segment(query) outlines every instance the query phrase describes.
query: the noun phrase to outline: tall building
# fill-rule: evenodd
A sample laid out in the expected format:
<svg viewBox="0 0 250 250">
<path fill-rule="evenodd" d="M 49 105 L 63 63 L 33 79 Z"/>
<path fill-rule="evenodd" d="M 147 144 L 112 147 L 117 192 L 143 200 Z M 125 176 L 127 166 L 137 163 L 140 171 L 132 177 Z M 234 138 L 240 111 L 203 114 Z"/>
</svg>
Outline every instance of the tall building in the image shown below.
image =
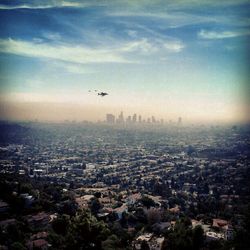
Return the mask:
<svg viewBox="0 0 250 250">
<path fill-rule="evenodd" d="M 182 118 L 180 116 L 178 119 L 178 125 L 181 125 L 182 123 Z"/>
<path fill-rule="evenodd" d="M 156 120 L 154 116 L 152 116 L 152 123 L 156 123 Z"/>
<path fill-rule="evenodd" d="M 124 123 L 124 118 L 122 110 L 119 116 L 118 115 L 117 123 Z"/>
<path fill-rule="evenodd" d="M 128 116 L 126 120 L 127 123 L 131 123 L 132 119 L 131 121 L 131 116 Z"/>
<path fill-rule="evenodd" d="M 138 118 L 139 123 L 143 122 L 142 121 L 142 118 L 140 114 Z"/>
<path fill-rule="evenodd" d="M 114 124 L 115 122 L 115 116 L 112 114 L 106 114 L 106 122 L 109 124 Z"/>
<path fill-rule="evenodd" d="M 132 122 L 135 123 L 137 122 L 137 114 L 134 114 L 132 118 Z"/>
</svg>

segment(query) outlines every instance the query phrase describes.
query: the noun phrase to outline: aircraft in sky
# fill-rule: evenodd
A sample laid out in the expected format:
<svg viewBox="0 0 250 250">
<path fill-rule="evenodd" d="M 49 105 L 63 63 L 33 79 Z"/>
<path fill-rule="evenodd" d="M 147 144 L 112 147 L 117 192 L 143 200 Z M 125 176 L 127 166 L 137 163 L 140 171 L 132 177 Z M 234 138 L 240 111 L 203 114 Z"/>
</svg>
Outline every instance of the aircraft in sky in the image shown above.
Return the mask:
<svg viewBox="0 0 250 250">
<path fill-rule="evenodd" d="M 97 94 L 99 95 L 98 96 L 104 97 L 105 96 L 109 94 L 105 92 L 101 92 Z"/>
</svg>

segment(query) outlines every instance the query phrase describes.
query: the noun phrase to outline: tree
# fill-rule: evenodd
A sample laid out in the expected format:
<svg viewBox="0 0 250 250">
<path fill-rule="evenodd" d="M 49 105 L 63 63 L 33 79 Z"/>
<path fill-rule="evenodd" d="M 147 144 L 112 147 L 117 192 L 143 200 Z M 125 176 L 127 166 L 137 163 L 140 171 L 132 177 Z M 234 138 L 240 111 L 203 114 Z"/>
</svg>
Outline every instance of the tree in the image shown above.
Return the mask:
<svg viewBox="0 0 250 250">
<path fill-rule="evenodd" d="M 95 192 L 94 195 L 96 198 L 101 198 L 101 192 Z"/>
<path fill-rule="evenodd" d="M 18 242 L 14 242 L 13 245 L 12 243 L 10 249 L 13 250 L 26 250 L 26 246 L 25 248 L 24 245 L 22 243 Z"/>
<path fill-rule="evenodd" d="M 200 249 L 202 246 L 204 242 L 204 235 L 203 237 L 204 232 L 201 226 L 197 225 L 199 226 L 196 226 L 193 230 L 193 249 L 196 250 Z"/>
<path fill-rule="evenodd" d="M 77 208 L 77 204 L 73 201 L 69 200 L 65 202 L 64 201 L 62 209 L 62 213 L 65 214 L 72 216 L 74 216 L 76 214 Z"/>
<path fill-rule="evenodd" d="M 91 199 L 90 204 L 90 208 L 91 212 L 95 215 L 97 215 L 97 214 L 99 211 L 101 207 L 101 205 L 98 199 L 94 197 L 94 198 Z"/>
<path fill-rule="evenodd" d="M 236 232 L 235 240 L 234 238 L 233 243 L 235 250 L 245 250 L 249 249 L 250 243 L 250 204 L 249 204 L 245 213 L 244 223 L 242 229 Z"/>
<path fill-rule="evenodd" d="M 24 183 L 20 185 L 20 192 L 23 193 L 27 193 L 31 194 L 33 189 L 32 185 L 29 183 Z"/>
<path fill-rule="evenodd" d="M 54 231 L 58 234 L 62 235 L 66 235 L 68 231 L 69 223 L 70 225 L 69 218 L 67 215 L 63 215 L 59 217 L 52 222 L 52 227 Z"/>
<path fill-rule="evenodd" d="M 147 196 L 143 196 L 140 200 L 141 203 L 149 209 L 150 207 L 154 207 L 155 206 L 155 202 L 150 198 Z"/>
<path fill-rule="evenodd" d="M 119 240 L 117 236 L 113 234 L 112 235 L 108 237 L 105 241 L 102 242 L 102 248 L 105 250 L 111 250 L 119 248 L 120 241 Z"/>
<path fill-rule="evenodd" d="M 65 244 L 64 241 L 65 243 L 65 237 L 61 235 L 59 235 L 55 233 L 52 231 L 51 231 L 48 236 L 48 240 L 52 247 L 51 249 L 62 249 Z"/>
<path fill-rule="evenodd" d="M 148 224 L 151 225 L 155 224 L 156 223 L 160 222 L 161 218 L 161 213 L 159 209 L 154 208 L 150 208 L 147 212 L 147 216 Z"/>
<path fill-rule="evenodd" d="M 150 250 L 150 248 L 148 244 L 144 239 L 141 244 L 141 250 Z"/>
<path fill-rule="evenodd" d="M 182 218 L 181 220 L 177 221 L 174 228 L 167 236 L 167 245 L 166 243 L 167 248 L 166 249 L 174 250 L 178 249 L 179 250 L 193 250 L 193 244 L 192 231 L 190 227 L 190 220 L 187 219 L 189 218 Z"/>
<path fill-rule="evenodd" d="M 22 231 L 21 231 L 19 226 L 16 222 L 16 224 L 11 224 L 7 226 L 7 235 L 8 235 L 10 240 L 13 242 L 15 242 L 22 241 L 24 236 Z"/>
<path fill-rule="evenodd" d="M 110 232 L 106 224 L 102 221 L 97 221 L 96 217 L 92 216 L 89 212 L 85 211 L 84 211 L 77 215 L 71 218 L 71 222 L 68 231 L 67 235 L 65 237 L 65 245 L 66 249 L 93 249 L 97 250 L 101 249 L 102 242 L 105 241 L 110 234 Z"/>
</svg>

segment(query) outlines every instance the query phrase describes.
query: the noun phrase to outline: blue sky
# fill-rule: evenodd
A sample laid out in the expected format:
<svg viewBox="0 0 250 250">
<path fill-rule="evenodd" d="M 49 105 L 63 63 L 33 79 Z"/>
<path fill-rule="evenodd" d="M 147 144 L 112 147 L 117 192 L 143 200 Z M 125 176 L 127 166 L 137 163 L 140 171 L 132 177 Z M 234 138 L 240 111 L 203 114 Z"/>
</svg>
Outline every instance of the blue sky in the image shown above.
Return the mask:
<svg viewBox="0 0 250 250">
<path fill-rule="evenodd" d="M 156 1 L 143 0 L 139 1 L 100 1 L 45 1 L 11 1 L 0 1 L 0 45 L 1 83 L 0 87 L 2 108 L 0 114 L 4 118 L 53 119 L 53 114 L 40 116 L 35 110 L 36 105 L 47 103 L 52 106 L 61 104 L 60 119 L 103 119 L 105 112 L 117 113 L 121 110 L 128 114 L 134 112 L 147 116 L 153 115 L 167 119 L 176 119 L 180 116 L 187 120 L 226 121 L 243 120 L 248 118 L 246 114 L 249 104 L 247 99 L 249 88 L 247 67 L 249 63 L 248 54 L 249 49 L 250 21 L 249 10 L 250 2 L 245 0 L 224 0 L 218 1 L 208 0 L 200 1 L 196 0 Z M 89 91 L 94 89 L 110 92 L 109 96 L 101 99 Z M 71 116 L 64 115 L 63 108 L 68 105 L 74 107 Z M 34 111 L 27 110 L 27 105 L 34 107 Z M 25 104 L 21 112 L 16 108 Z M 77 111 L 77 107 L 87 112 Z"/>
</svg>

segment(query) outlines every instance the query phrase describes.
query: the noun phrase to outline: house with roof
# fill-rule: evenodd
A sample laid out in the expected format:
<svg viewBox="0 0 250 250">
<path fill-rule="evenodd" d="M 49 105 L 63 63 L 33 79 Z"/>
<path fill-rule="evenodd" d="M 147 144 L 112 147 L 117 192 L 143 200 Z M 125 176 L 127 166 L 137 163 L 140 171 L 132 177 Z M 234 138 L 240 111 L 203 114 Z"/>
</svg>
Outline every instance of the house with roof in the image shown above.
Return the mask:
<svg viewBox="0 0 250 250">
<path fill-rule="evenodd" d="M 129 195 L 126 199 L 126 204 L 129 205 L 133 205 L 142 198 L 142 197 L 141 193 L 137 193 Z"/>
<path fill-rule="evenodd" d="M 37 249 L 42 250 L 46 250 L 50 247 L 49 246 L 48 242 L 44 239 L 37 239 L 35 240 L 29 241 L 26 245 L 28 249 L 29 250 L 33 250 Z"/>
<path fill-rule="evenodd" d="M 123 204 L 123 205 L 117 208 L 113 209 L 113 212 L 117 215 L 119 220 L 122 218 L 122 214 L 125 212 L 128 212 L 128 208 L 126 204 Z"/>
<path fill-rule="evenodd" d="M 26 217 L 27 221 L 30 226 L 31 227 L 36 229 L 39 228 L 44 228 L 48 226 L 50 219 L 50 215 L 44 212 L 41 212 L 35 215 L 29 215 Z"/>
<path fill-rule="evenodd" d="M 152 239 L 153 235 L 152 233 L 145 233 L 137 237 L 135 241 L 132 242 L 133 248 L 135 250 L 140 250 L 141 248 L 142 242 L 146 242 L 147 243 Z"/>
<path fill-rule="evenodd" d="M 8 211 L 9 207 L 9 204 L 5 202 L 0 200 L 0 213 L 4 213 L 4 212 Z"/>
</svg>

